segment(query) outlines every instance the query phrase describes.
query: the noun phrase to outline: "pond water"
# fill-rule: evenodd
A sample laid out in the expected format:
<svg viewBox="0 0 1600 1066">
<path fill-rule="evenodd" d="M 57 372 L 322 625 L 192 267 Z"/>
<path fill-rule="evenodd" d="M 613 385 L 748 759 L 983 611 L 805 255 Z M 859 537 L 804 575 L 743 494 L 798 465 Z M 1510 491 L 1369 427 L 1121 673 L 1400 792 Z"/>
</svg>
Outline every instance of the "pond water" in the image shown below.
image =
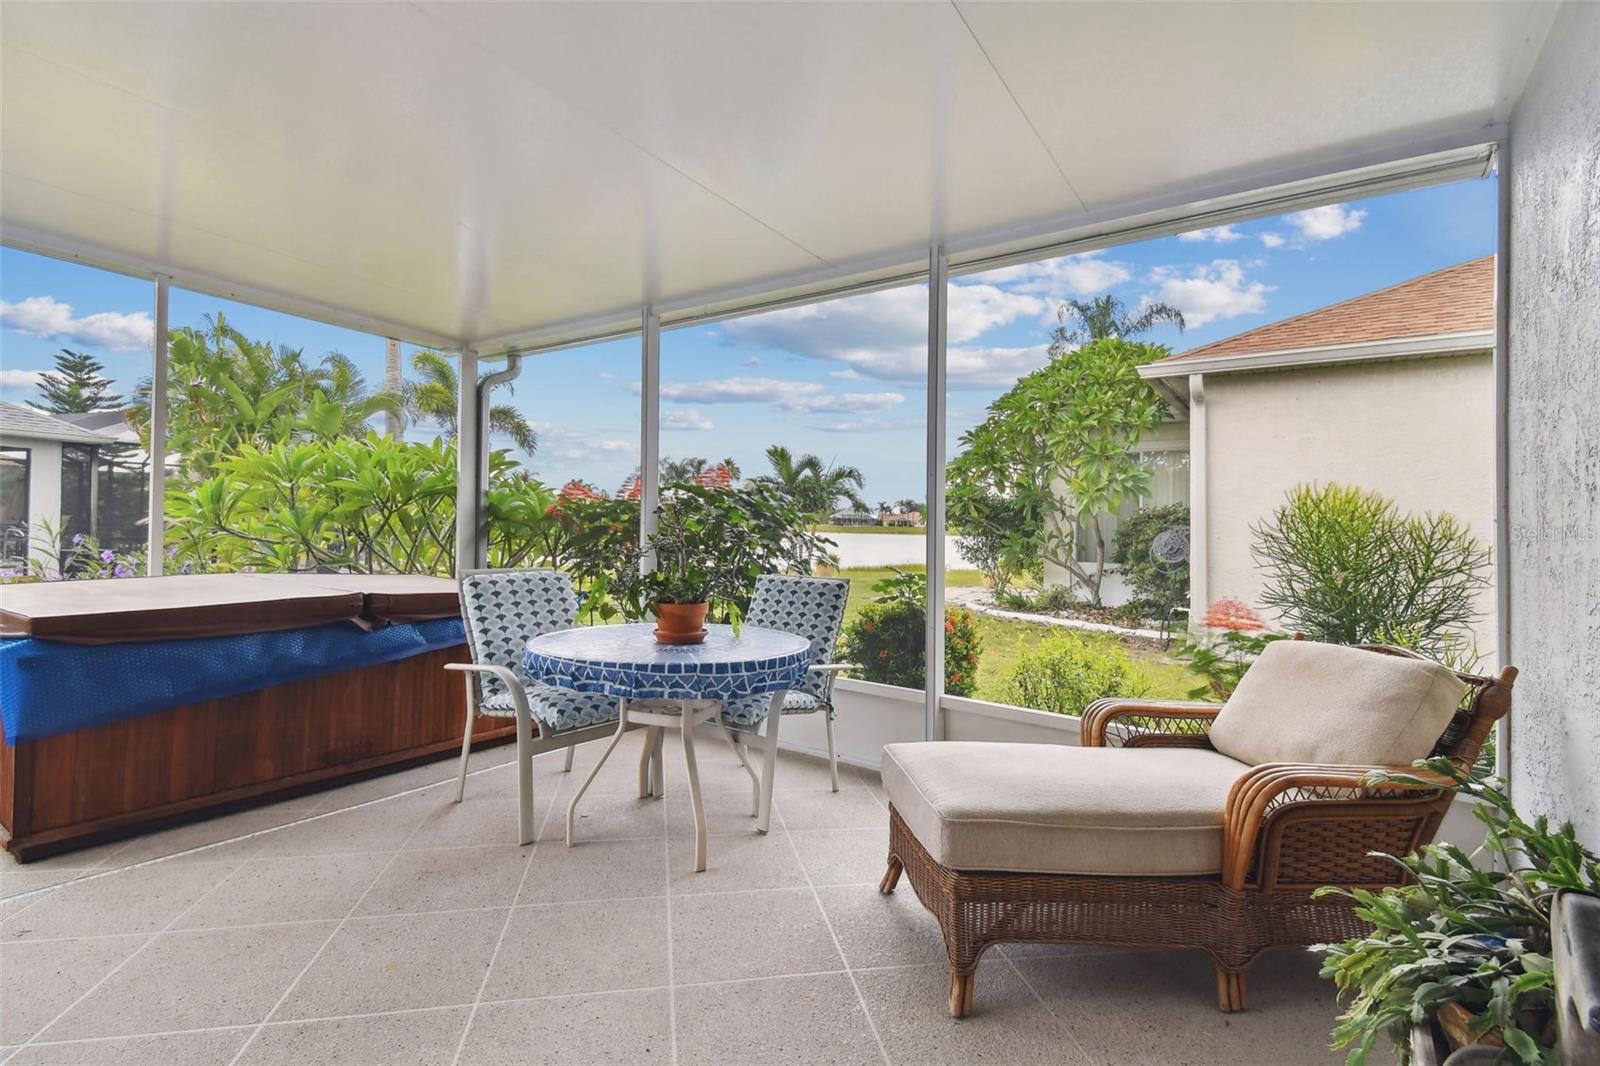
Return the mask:
<svg viewBox="0 0 1600 1066">
<path fill-rule="evenodd" d="M 833 532 L 824 534 L 837 545 L 833 550 L 839 557 L 841 568 L 881 568 L 925 563 L 926 559 L 925 535 L 874 533 L 845 533 Z M 959 553 L 954 536 L 945 536 L 946 569 L 976 569 Z"/>
</svg>

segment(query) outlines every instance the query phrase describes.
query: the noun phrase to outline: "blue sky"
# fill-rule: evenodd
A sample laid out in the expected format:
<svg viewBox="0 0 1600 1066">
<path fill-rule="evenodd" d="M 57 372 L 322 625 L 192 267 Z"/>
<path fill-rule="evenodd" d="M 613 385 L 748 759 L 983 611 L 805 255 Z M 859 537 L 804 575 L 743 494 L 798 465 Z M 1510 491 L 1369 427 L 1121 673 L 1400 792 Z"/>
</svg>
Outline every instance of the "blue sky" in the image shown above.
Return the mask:
<svg viewBox="0 0 1600 1066">
<path fill-rule="evenodd" d="M 1166 300 L 1184 311 L 1189 328 L 1159 327 L 1147 339 L 1182 350 L 1492 252 L 1495 246 L 1495 186 L 1489 178 L 1400 193 L 956 279 L 950 295 L 950 445 L 1015 378 L 1041 364 L 1060 301 L 1112 293 L 1132 308 L 1147 300 Z M 662 454 L 733 457 L 749 475 L 765 470 L 764 449 L 774 443 L 863 469 L 868 502 L 923 496 L 926 287 L 916 286 L 664 333 Z M 126 395 L 148 372 L 152 284 L 6 248 L 0 254 L 0 398 L 19 403 L 34 394 L 34 381 L 62 346 L 95 353 Z M 577 476 L 612 491 L 638 463 L 638 342 L 626 339 L 528 359 L 512 393 L 495 397 L 522 410 L 541 433 L 541 448 L 528 464 L 554 485 Z M 248 336 L 302 348 L 313 357 L 334 349 L 356 360 L 373 383 L 381 382 L 385 342 L 380 338 L 175 289 L 169 314 L 173 326 L 199 325 L 203 315 L 220 310 Z M 417 425 L 407 435 L 431 438 L 437 429 Z"/>
</svg>

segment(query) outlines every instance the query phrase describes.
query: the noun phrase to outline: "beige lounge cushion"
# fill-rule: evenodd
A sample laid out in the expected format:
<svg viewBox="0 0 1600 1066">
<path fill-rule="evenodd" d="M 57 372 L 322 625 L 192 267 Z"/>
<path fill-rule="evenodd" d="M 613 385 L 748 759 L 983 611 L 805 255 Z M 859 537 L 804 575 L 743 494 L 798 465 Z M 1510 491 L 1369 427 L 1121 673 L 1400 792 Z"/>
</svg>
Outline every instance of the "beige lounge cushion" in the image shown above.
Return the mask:
<svg viewBox="0 0 1600 1066">
<path fill-rule="evenodd" d="M 1427 755 L 1447 727 L 1467 688 L 1449 669 L 1434 663 L 1317 642 L 1285 640 L 1269 644 L 1219 713 L 1209 733 L 1214 748 L 1245 763 L 1294 762 L 1345 764 L 1406 765 Z"/>
<path fill-rule="evenodd" d="M 1221 870 L 1223 813 L 1230 787 L 1249 767 L 1210 750 L 1175 748 L 1083 748 L 1044 744 L 937 742 L 886 745 L 881 774 L 891 803 L 928 852 L 942 864 L 956 869 L 1115 875 L 1193 875 L 1217 873 Z"/>
</svg>

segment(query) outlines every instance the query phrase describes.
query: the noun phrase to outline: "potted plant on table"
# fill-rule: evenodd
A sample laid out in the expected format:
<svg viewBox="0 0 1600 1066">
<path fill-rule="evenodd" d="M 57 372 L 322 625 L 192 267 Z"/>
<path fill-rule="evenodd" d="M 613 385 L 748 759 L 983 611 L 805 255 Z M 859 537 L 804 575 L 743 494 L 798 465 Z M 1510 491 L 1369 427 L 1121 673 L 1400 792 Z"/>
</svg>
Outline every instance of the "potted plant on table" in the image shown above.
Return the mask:
<svg viewBox="0 0 1600 1066">
<path fill-rule="evenodd" d="M 1403 1063 L 1413 1061 L 1413 1047 L 1430 1048 L 1427 1030 L 1439 1029 L 1454 1049 L 1474 1044 L 1496 1061 L 1527 1064 L 1555 1062 L 1556 1023 L 1550 910 L 1559 890 L 1600 891 L 1600 859 L 1580 843 L 1570 822 L 1553 829 L 1543 816 L 1526 822 L 1495 783 L 1466 775 L 1446 758 L 1423 763 L 1432 776 L 1374 775 L 1372 784 L 1428 785 L 1441 780 L 1476 801 L 1474 812 L 1489 830 L 1483 847 L 1470 856 L 1454 845 L 1433 843 L 1414 855 L 1394 860 L 1408 871 L 1412 883 L 1377 891 L 1324 888 L 1318 894 L 1341 894 L 1355 901 L 1357 915 L 1374 927 L 1368 935 L 1313 949 L 1327 952 L 1321 975 L 1334 980 L 1346 1009 L 1333 1033 L 1334 1048 L 1351 1048 L 1348 1062 L 1359 1065 L 1382 1035 L 1391 1038 Z M 1414 1030 L 1425 1038 L 1413 1044 Z"/>
<path fill-rule="evenodd" d="M 631 597 L 641 609 L 648 607 L 656 617 L 656 641 L 669 644 L 690 644 L 703 642 L 708 632 L 705 625 L 710 605 L 709 579 L 706 570 L 700 566 L 674 559 L 660 561 L 656 569 L 639 577 L 634 584 Z"/>
</svg>

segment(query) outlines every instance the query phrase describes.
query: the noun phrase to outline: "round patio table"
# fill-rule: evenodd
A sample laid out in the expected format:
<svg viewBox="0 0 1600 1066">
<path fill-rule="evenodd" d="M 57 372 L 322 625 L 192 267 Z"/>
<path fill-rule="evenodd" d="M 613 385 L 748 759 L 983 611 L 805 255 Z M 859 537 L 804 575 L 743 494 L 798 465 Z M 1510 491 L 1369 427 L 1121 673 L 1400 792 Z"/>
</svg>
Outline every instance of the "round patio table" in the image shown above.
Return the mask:
<svg viewBox="0 0 1600 1066">
<path fill-rule="evenodd" d="M 706 827 L 693 738 L 694 727 L 709 720 L 721 727 L 720 716 L 724 700 L 763 694 L 772 696 L 764 737 L 762 781 L 771 781 L 775 768 L 777 737 L 784 691 L 797 687 L 806 675 L 813 653 L 806 637 L 754 626 L 742 626 L 737 637 L 728 625 L 709 625 L 706 641 L 693 645 L 664 645 L 655 640 L 651 623 L 610 626 L 578 627 L 528 639 L 522 661 L 531 678 L 552 685 L 609 695 L 619 700 L 619 728 L 569 804 L 566 827 L 568 846 L 572 846 L 576 805 L 625 732 L 643 725 L 649 732 L 640 767 L 640 795 L 662 795 L 661 748 L 665 729 L 680 729 L 696 830 L 696 872 L 706 868 Z M 765 832 L 770 823 L 770 791 L 760 786 L 738 743 L 723 730 L 750 776 L 757 799 L 758 831 Z"/>
</svg>

